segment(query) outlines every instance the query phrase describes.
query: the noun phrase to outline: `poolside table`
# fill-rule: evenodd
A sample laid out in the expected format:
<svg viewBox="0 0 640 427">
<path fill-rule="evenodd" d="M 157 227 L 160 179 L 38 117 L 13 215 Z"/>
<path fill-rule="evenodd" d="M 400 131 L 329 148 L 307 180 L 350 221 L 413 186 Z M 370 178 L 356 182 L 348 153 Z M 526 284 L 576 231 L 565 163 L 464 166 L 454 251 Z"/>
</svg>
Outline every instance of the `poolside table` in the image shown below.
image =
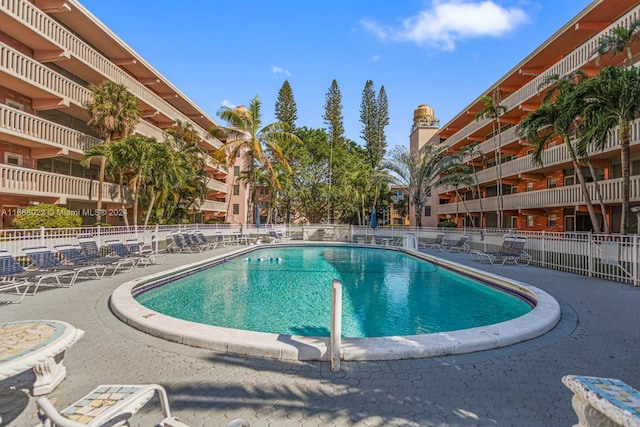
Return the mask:
<svg viewBox="0 0 640 427">
<path fill-rule="evenodd" d="M 84 335 L 84 331 L 76 328 L 66 322 L 47 320 L 32 320 L 0 323 L 0 381 L 19 374 L 33 368 L 36 380 L 33 386 L 32 395 L 36 396 L 50 393 L 62 382 L 66 375 L 66 369 L 63 363 L 65 351 Z"/>
</svg>

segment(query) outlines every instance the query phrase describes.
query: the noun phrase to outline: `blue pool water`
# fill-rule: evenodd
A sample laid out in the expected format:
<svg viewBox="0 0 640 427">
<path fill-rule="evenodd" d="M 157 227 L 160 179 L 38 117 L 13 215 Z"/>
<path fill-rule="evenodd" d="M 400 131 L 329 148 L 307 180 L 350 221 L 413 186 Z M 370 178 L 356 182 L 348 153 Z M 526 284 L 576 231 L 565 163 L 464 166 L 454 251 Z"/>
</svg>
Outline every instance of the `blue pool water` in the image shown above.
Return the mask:
<svg viewBox="0 0 640 427">
<path fill-rule="evenodd" d="M 331 312 L 332 279 L 339 279 L 343 284 L 343 337 L 373 337 L 424 334 L 464 329 L 506 321 L 529 312 L 533 307 L 521 299 L 428 262 L 397 251 L 371 248 L 339 247 L 291 247 L 262 249 L 187 276 L 137 295 L 138 302 L 152 310 L 180 319 L 222 327 L 274 333 L 311 336 L 329 336 Z"/>
</svg>

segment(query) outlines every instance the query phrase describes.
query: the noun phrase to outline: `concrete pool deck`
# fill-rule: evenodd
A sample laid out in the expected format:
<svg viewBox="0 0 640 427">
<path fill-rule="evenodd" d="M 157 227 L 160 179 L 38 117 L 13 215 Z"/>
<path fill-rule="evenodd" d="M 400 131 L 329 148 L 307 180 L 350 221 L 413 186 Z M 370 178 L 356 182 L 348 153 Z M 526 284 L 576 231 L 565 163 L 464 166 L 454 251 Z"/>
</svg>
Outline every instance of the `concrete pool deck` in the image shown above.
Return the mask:
<svg viewBox="0 0 640 427">
<path fill-rule="evenodd" d="M 192 426 L 219 426 L 239 416 L 249 420 L 253 426 L 313 425 L 493 426 L 567 426 L 578 422 L 570 403 L 572 394 L 561 382 L 562 375 L 573 374 L 618 378 L 635 387 L 640 388 L 640 289 L 618 283 L 533 267 L 484 265 L 470 259 L 468 254 L 442 254 L 432 251 L 428 253 L 531 284 L 553 295 L 561 306 L 562 318 L 556 327 L 541 337 L 503 348 L 455 356 L 408 360 L 367 362 L 342 362 L 342 372 L 332 374 L 328 362 L 280 361 L 247 357 L 188 347 L 156 338 L 125 325 L 110 312 L 108 302 L 111 292 L 125 281 L 210 257 L 224 249 L 201 254 L 169 254 L 160 266 L 151 266 L 97 281 L 80 281 L 71 288 L 44 290 L 18 304 L 0 307 L 0 321 L 50 319 L 66 321 L 87 332 L 66 354 L 67 379 L 47 397 L 61 410 L 99 384 L 159 383 L 167 389 L 172 412 Z M 24 392 L 34 380 L 34 375 L 29 372 L 0 382 L 0 413 L 6 426 L 31 426 L 37 424 L 35 400 Z M 153 425 L 160 413 L 157 403 L 148 405 L 131 420 L 133 425 Z"/>
</svg>

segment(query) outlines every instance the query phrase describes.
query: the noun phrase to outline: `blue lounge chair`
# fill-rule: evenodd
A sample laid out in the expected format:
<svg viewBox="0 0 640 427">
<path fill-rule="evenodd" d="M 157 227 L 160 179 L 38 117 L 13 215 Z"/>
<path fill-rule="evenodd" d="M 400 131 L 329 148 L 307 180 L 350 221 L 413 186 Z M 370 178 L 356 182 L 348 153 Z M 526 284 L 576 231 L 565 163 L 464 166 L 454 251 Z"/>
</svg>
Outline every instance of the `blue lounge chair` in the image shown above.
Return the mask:
<svg viewBox="0 0 640 427">
<path fill-rule="evenodd" d="M 96 278 L 100 278 L 103 276 L 98 271 L 97 267 L 93 265 L 83 265 L 79 266 L 73 265 L 66 265 L 59 261 L 53 252 L 44 246 L 39 246 L 37 247 L 30 247 L 22 249 L 39 271 L 47 272 L 64 271 L 70 271 L 75 273 L 71 279 L 69 286 L 73 285 L 81 273 L 90 272 L 94 273 Z"/>
<path fill-rule="evenodd" d="M 33 287 L 32 296 L 36 293 L 40 285 L 49 280 L 54 281 L 54 286 L 59 287 L 63 287 L 67 286 L 59 279 L 62 277 L 68 277 L 76 273 L 72 271 L 43 272 L 35 271 L 29 271 L 25 269 L 17 262 L 13 256 L 6 251 L 0 249 L 0 290 L 5 291 L 12 290 L 21 296 L 19 300 L 11 302 L 17 303 L 21 302 L 28 293 L 29 288 Z M 26 287 L 22 293 L 18 292 L 20 287 Z"/>
<path fill-rule="evenodd" d="M 130 258 L 123 258 L 115 256 L 106 257 L 102 256 L 99 248 L 93 237 L 89 236 L 78 236 L 77 239 L 84 255 L 88 260 L 102 263 L 106 263 L 109 259 L 114 267 L 114 269 L 111 275 L 114 276 L 119 269 L 124 266 L 129 266 L 129 271 L 133 269 L 137 264 L 137 260 Z"/>
<path fill-rule="evenodd" d="M 137 266 L 141 263 L 144 263 L 144 265 L 155 264 L 154 253 L 134 253 L 129 250 L 123 243 L 117 240 L 109 240 L 104 242 L 112 251 L 116 256 L 122 259 L 131 259 L 135 260 L 135 266 Z"/>
</svg>

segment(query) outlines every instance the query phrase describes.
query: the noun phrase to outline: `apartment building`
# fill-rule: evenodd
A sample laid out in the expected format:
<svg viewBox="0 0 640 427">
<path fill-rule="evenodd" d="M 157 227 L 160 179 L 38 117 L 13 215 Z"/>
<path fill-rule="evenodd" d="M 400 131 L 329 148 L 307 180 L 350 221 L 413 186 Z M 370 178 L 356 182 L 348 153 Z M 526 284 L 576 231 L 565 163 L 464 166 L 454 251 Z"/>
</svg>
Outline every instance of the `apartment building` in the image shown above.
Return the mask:
<svg viewBox="0 0 640 427">
<path fill-rule="evenodd" d="M 143 118 L 134 132 L 163 141 L 163 131 L 178 121 L 191 124 L 199 133 L 201 145 L 211 154 L 220 149 L 223 143 L 206 132 L 216 123 L 211 118 L 76 0 L 0 0 L 0 211 L 3 215 L 0 228 L 10 228 L 17 209 L 40 203 L 55 203 L 87 214 L 82 220 L 88 225 L 96 221 L 89 213 L 96 205 L 98 190 L 98 163 L 86 169 L 79 162 L 86 148 L 104 142 L 87 124 L 89 118 L 84 106 L 91 96 L 88 86 L 108 80 L 123 84 L 137 97 Z M 227 170 L 207 159 L 206 164 L 209 193 L 193 217 L 197 221 L 227 218 Z M 120 205 L 120 197 L 115 185 L 105 182 L 103 191 L 106 210 L 116 213 Z M 122 216 L 107 214 L 106 221 L 113 225 L 124 225 Z"/>
<path fill-rule="evenodd" d="M 580 68 L 591 76 L 607 65 L 620 65 L 626 57 L 625 53 L 612 56 L 608 55 L 598 59 L 594 53 L 597 48 L 599 39 L 618 26 L 629 26 L 630 22 L 640 18 L 640 4 L 635 0 L 595 0 L 575 17 L 437 131 L 427 144 L 446 144 L 454 152 L 474 142 L 479 143 L 477 150 L 485 156 L 484 162 L 479 155 L 472 160 L 477 170 L 476 179 L 481 191 L 474 196 L 470 190 L 463 193 L 464 205 L 452 191 L 441 188 L 436 191 L 437 222 L 449 219 L 468 226 L 472 225 L 465 213 L 468 208 L 476 226 L 509 228 L 527 231 L 547 230 L 561 232 L 588 231 L 592 228 L 584 200 L 566 147 L 560 143 L 549 143 L 543 154 L 543 167 L 536 166 L 532 161 L 530 147 L 515 135 L 515 128 L 528 113 L 540 107 L 545 91 L 540 87 L 548 75 L 564 76 Z M 619 232 L 621 211 L 621 171 L 619 153 L 619 141 L 611 137 L 605 150 L 591 150 L 590 157 L 605 205 L 605 211 L 595 206 L 600 219 L 607 218 L 613 232 Z M 640 204 L 640 120 L 633 123 L 631 139 L 631 205 Z M 495 120 L 487 119 L 476 120 L 476 115 L 486 106 L 480 98 L 488 94 L 508 110 L 500 118 L 500 133 Z M 583 171 L 587 180 L 592 200 L 596 200 L 593 176 L 585 165 Z M 634 62 L 637 66 L 640 55 L 640 42 L 633 46 Z M 503 213 L 503 224 L 498 224 L 498 211 Z M 635 229 L 636 215 L 631 215 L 631 227 Z M 502 183 L 501 198 L 498 192 L 499 175 Z M 429 219 L 425 218 L 422 225 L 427 225 Z M 500 158 L 495 155 L 499 146 Z"/>
</svg>

